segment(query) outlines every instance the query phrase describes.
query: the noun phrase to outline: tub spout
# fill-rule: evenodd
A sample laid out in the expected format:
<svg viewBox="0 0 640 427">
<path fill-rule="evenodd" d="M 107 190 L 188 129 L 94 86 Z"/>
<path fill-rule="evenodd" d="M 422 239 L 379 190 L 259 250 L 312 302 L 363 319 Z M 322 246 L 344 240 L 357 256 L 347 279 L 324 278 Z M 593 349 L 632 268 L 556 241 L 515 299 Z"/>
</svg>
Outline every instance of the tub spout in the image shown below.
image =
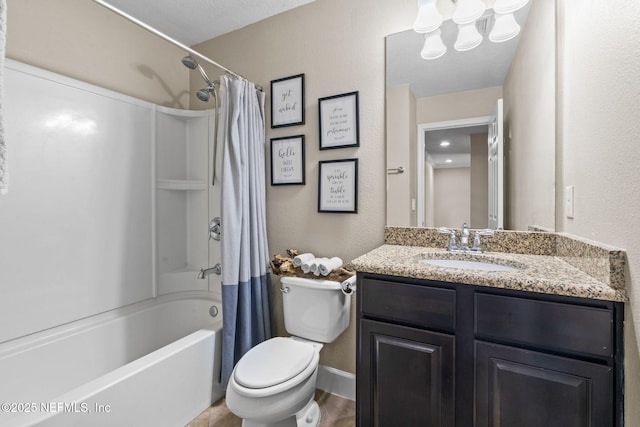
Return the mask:
<svg viewBox="0 0 640 427">
<path fill-rule="evenodd" d="M 201 269 L 197 277 L 199 279 L 203 279 L 207 276 L 211 274 L 221 275 L 221 265 L 222 264 L 218 263 L 213 266 L 213 267 L 205 269 Z"/>
</svg>

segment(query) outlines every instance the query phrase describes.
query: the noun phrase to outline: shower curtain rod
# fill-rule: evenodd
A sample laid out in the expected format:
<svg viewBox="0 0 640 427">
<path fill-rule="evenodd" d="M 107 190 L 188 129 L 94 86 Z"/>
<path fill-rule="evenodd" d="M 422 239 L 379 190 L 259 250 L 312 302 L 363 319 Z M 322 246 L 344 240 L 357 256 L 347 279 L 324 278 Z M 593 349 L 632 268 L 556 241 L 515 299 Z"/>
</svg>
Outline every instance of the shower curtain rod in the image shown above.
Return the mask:
<svg viewBox="0 0 640 427">
<path fill-rule="evenodd" d="M 93 0 L 93 1 L 125 18 L 148 31 L 158 36 L 193 55 L 226 72 L 237 78 L 250 82 L 250 80 L 243 76 L 231 70 L 216 62 L 176 40 L 132 16 L 108 3 L 103 0 Z M 258 90 L 262 91 L 262 87 L 254 84 Z"/>
</svg>

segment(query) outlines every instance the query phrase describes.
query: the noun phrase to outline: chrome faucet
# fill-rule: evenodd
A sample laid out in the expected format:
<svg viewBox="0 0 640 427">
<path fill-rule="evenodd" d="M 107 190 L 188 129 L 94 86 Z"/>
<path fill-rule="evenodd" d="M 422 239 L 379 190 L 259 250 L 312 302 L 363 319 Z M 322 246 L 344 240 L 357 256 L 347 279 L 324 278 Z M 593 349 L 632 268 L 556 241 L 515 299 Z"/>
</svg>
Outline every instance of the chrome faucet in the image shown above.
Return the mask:
<svg viewBox="0 0 640 427">
<path fill-rule="evenodd" d="M 455 230 L 442 227 L 438 228 L 438 232 L 445 234 L 449 234 L 449 238 L 447 250 L 450 252 L 482 252 L 480 245 L 480 236 L 485 236 L 493 234 L 493 230 L 489 229 L 483 230 L 478 230 L 474 231 L 473 247 L 469 247 L 470 234 L 471 232 L 467 223 L 464 223 L 461 230 L 460 243 L 461 244 L 457 245 Z"/>
<path fill-rule="evenodd" d="M 222 264 L 218 263 L 213 266 L 213 267 L 205 269 L 201 269 L 197 277 L 199 279 L 203 279 L 207 276 L 211 274 L 221 275 L 221 265 Z"/>
<path fill-rule="evenodd" d="M 469 249 L 469 235 L 470 237 L 469 227 L 467 223 L 465 223 L 467 222 L 463 223 L 461 234 L 461 238 L 460 249 L 464 250 Z"/>
</svg>

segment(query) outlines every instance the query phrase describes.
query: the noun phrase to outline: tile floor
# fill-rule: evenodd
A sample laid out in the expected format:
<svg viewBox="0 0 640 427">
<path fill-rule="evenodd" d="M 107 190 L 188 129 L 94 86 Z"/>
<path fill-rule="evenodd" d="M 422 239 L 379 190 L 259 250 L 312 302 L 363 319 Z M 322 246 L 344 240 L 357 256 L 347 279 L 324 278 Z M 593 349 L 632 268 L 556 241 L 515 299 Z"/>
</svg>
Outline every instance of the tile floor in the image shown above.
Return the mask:
<svg viewBox="0 0 640 427">
<path fill-rule="evenodd" d="M 320 407 L 321 415 L 321 421 L 319 427 L 355 427 L 355 402 L 320 390 L 316 390 L 315 398 Z M 241 427 L 241 419 L 230 412 L 226 406 L 224 398 L 222 398 L 204 411 L 195 419 L 189 423 L 186 427 Z"/>
</svg>

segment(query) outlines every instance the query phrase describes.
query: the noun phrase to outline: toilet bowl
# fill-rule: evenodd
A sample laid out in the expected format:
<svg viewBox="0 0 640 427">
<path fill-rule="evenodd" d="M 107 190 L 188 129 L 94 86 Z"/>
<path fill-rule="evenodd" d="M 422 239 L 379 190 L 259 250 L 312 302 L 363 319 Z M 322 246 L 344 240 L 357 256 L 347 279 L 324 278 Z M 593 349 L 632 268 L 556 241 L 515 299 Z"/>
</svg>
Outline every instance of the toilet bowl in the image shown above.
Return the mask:
<svg viewBox="0 0 640 427">
<path fill-rule="evenodd" d="M 227 389 L 226 404 L 233 413 L 242 418 L 244 427 L 276 427 L 317 426 L 319 422 L 319 409 L 313 399 L 314 396 L 319 357 L 319 347 L 313 344 L 289 338 L 276 337 L 266 341 L 253 348 L 243 356 L 232 372 Z"/>
<path fill-rule="evenodd" d="M 348 327 L 350 308 L 350 295 L 344 294 L 339 282 L 290 277 L 282 277 L 283 308 L 286 330 L 296 336 L 290 337 L 275 337 L 261 343 L 250 350 L 239 360 L 231 374 L 227 388 L 226 401 L 228 409 L 243 419 L 243 427 L 317 427 L 320 421 L 320 410 L 314 398 L 320 351 L 324 343 L 331 343 Z"/>
</svg>

